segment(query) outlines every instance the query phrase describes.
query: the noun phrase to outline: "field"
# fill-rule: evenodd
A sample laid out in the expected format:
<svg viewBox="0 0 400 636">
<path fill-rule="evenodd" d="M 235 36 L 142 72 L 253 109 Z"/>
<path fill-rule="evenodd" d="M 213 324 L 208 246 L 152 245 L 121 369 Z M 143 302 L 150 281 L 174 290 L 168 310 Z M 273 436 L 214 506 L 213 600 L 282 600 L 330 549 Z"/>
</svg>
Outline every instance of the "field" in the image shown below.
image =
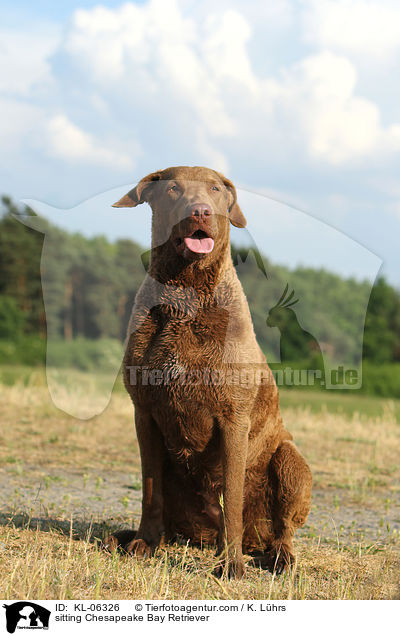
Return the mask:
<svg viewBox="0 0 400 636">
<path fill-rule="evenodd" d="M 109 599 L 142 598 L 155 599 L 400 599 L 400 428 L 398 403 L 353 395 L 288 392 L 282 393 L 281 400 L 286 424 L 312 468 L 314 479 L 312 511 L 306 525 L 296 535 L 297 564 L 292 572 L 279 577 L 249 565 L 243 581 L 216 580 L 212 575 L 214 564 L 213 552 L 177 545 L 161 549 L 153 558 L 140 561 L 130 557 L 104 553 L 97 543 L 107 530 L 138 525 L 141 498 L 140 465 L 129 399 L 118 386 L 105 413 L 86 421 L 77 420 L 56 409 L 50 400 L 41 371 L 5 375 L 0 371 L 0 416 L 2 424 L 0 451 L 0 598 L 73 599 Z"/>
</svg>

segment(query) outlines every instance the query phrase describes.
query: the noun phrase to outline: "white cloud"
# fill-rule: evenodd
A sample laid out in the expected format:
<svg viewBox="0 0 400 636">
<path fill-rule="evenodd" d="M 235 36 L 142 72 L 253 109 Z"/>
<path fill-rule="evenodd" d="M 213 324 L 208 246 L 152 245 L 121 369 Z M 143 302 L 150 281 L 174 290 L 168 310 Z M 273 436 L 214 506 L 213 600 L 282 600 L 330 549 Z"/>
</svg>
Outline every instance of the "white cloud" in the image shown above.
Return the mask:
<svg viewBox="0 0 400 636">
<path fill-rule="evenodd" d="M 20 101 L 13 104 L 9 96 L 0 106 L 5 114 L 0 124 L 0 137 L 12 148 L 14 139 L 45 155 L 62 159 L 73 173 L 74 165 L 101 166 L 121 171 L 132 170 L 139 155 L 148 169 L 179 157 L 183 162 L 204 163 L 228 172 L 230 166 L 252 160 L 254 165 L 274 164 L 295 172 L 298 159 L 307 167 L 324 163 L 332 167 L 345 169 L 377 158 L 382 161 L 400 151 L 400 124 L 395 121 L 383 122 L 379 94 L 369 99 L 362 95 L 359 82 L 359 63 L 351 54 L 367 45 L 370 23 L 366 16 L 375 16 L 378 0 L 354 0 L 353 4 L 340 0 L 304 0 L 300 5 L 284 0 L 264 4 L 206 0 L 204 4 L 186 0 L 149 0 L 141 4 L 127 3 L 115 8 L 98 7 L 78 10 L 71 16 L 58 47 L 50 37 L 41 42 L 38 32 L 30 41 L 23 32 L 4 38 L 3 60 L 8 66 L 3 80 L 5 92 L 19 91 Z M 303 27 L 303 35 L 315 46 L 324 48 L 306 56 L 298 42 L 288 42 L 289 54 L 266 75 L 268 67 L 253 58 L 254 51 L 263 51 L 262 42 L 254 40 L 274 31 L 274 24 L 281 34 L 286 27 L 293 33 Z M 394 49 L 396 27 L 390 24 L 396 13 L 393 3 L 383 1 L 383 21 L 389 33 L 387 51 Z M 352 40 L 349 33 L 359 19 L 359 29 Z M 373 41 L 372 51 L 382 36 Z"/>
<path fill-rule="evenodd" d="M 0 97 L 0 151 L 8 156 L 12 153 L 19 152 L 24 152 L 24 148 L 29 141 L 33 141 L 39 137 L 41 128 L 44 124 L 44 114 L 41 108 L 12 97 Z"/>
<path fill-rule="evenodd" d="M 228 174 L 229 170 L 229 163 L 227 157 L 213 145 L 207 142 L 200 130 L 197 139 L 197 146 L 200 152 L 203 156 L 207 158 L 206 163 L 214 169 L 226 174 Z"/>
<path fill-rule="evenodd" d="M 336 165 L 385 153 L 397 152 L 400 148 L 400 127 L 395 123 L 384 128 L 381 123 L 380 109 L 376 103 L 357 94 L 357 69 L 348 57 L 324 50 L 302 59 L 283 69 L 278 77 L 264 79 L 256 75 L 247 47 L 253 30 L 239 9 L 226 8 L 222 11 L 211 11 L 202 21 L 198 11 L 185 13 L 177 0 L 150 0 L 142 5 L 126 4 L 114 10 L 102 7 L 76 11 L 63 46 L 66 53 L 86 71 L 89 85 L 106 100 L 109 92 L 122 96 L 134 111 L 139 106 L 154 113 L 154 104 L 160 103 L 158 113 L 167 129 L 181 119 L 190 139 L 200 156 L 211 157 L 220 165 L 227 165 L 226 154 L 217 147 L 226 140 L 235 140 L 237 145 L 253 143 L 277 146 L 286 155 L 299 147 L 308 158 Z M 321 0 L 321 5 L 306 1 L 308 31 L 315 22 L 322 43 L 330 44 L 329 28 L 323 20 L 333 12 L 334 34 L 345 41 L 341 21 L 344 17 L 344 3 Z M 360 10 L 367 12 L 366 3 L 356 0 L 356 8 L 348 16 L 350 22 L 358 19 Z M 369 2 L 373 16 L 375 4 Z M 282 9 L 278 13 L 278 21 L 282 20 Z"/>
<path fill-rule="evenodd" d="M 27 96 L 35 85 L 46 82 L 51 81 L 51 69 L 48 58 L 55 50 L 59 42 L 59 35 L 56 30 L 49 32 L 48 28 L 45 32 L 8 31 L 1 29 L 0 34 L 0 91 L 23 96 Z"/>
<path fill-rule="evenodd" d="M 232 10 L 227 10 L 222 16 L 210 15 L 205 24 L 205 36 L 201 41 L 201 46 L 204 57 L 204 63 L 215 81 L 222 82 L 229 80 L 235 84 L 239 84 L 242 88 L 246 86 L 247 90 L 257 91 L 258 81 L 252 70 L 246 46 L 251 35 L 251 29 L 247 21 L 239 12 Z"/>
<path fill-rule="evenodd" d="M 92 83 L 101 90 L 111 90 L 123 93 L 134 102 L 141 101 L 170 100 L 179 102 L 181 108 L 190 109 L 196 118 L 200 120 L 205 130 L 218 135 L 231 135 L 234 131 L 234 125 L 224 106 L 219 84 L 215 80 L 214 64 L 212 68 L 203 59 L 204 40 L 210 41 L 210 36 L 203 34 L 202 24 L 184 16 L 175 0 L 152 0 L 140 6 L 129 3 L 114 10 L 102 8 L 76 11 L 64 43 L 64 50 L 86 70 Z M 226 20 L 237 29 L 244 24 L 242 19 L 236 12 L 228 12 Z M 220 46 L 221 59 L 215 63 L 224 65 L 230 52 L 225 49 L 229 44 L 232 57 L 232 45 L 225 35 L 225 45 Z M 240 54 L 241 64 L 246 63 Z"/>
<path fill-rule="evenodd" d="M 299 140 L 303 139 L 306 148 L 311 157 L 324 160 L 333 164 L 338 164 L 352 160 L 400 150 L 400 142 L 399 127 L 395 125 L 384 129 L 381 124 L 379 107 L 374 103 L 355 94 L 357 72 L 354 66 L 347 58 L 325 51 L 301 60 L 283 72 L 281 78 L 266 83 L 266 93 L 274 104 L 281 122 L 287 123 L 281 129 L 292 132 Z"/>
<path fill-rule="evenodd" d="M 304 0 L 304 33 L 306 40 L 323 48 L 330 48 L 351 54 L 366 56 L 368 58 L 388 59 L 400 50 L 400 4 L 395 0 Z"/>
<path fill-rule="evenodd" d="M 88 162 L 94 164 L 104 165 L 118 169 L 128 169 L 133 168 L 133 163 L 130 156 L 118 151 L 117 149 L 106 148 L 91 135 L 84 131 L 74 124 L 64 115 L 60 114 L 52 118 L 48 125 L 48 145 L 49 151 L 52 155 L 68 161 Z"/>
</svg>

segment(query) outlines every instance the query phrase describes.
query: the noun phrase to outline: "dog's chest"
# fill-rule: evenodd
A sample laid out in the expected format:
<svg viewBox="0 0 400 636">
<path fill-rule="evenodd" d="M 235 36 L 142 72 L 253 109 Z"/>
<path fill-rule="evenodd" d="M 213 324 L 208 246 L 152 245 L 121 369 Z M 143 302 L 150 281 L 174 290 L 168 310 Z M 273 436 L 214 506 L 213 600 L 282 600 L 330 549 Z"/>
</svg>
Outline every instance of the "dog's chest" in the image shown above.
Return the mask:
<svg viewBox="0 0 400 636">
<path fill-rule="evenodd" d="M 195 321 L 185 318 L 153 321 L 153 329 L 149 329 L 146 339 L 139 334 L 131 339 L 132 353 L 132 366 L 134 370 L 134 387 L 131 382 L 130 391 L 135 402 L 150 410 L 162 433 L 168 448 L 173 454 L 185 461 L 196 452 L 202 452 L 212 444 L 217 420 L 227 408 L 224 398 L 224 389 L 215 382 L 215 374 L 222 366 L 226 326 L 226 312 L 219 312 L 220 323 L 215 324 L 215 314 L 210 318 L 210 314 L 197 315 Z"/>
<path fill-rule="evenodd" d="M 217 305 L 212 305 L 195 310 L 195 315 L 182 314 L 178 312 L 170 314 L 163 306 L 153 308 L 139 333 L 133 334 L 131 345 L 131 354 L 134 364 L 144 366 L 167 373 L 173 377 L 208 367 L 214 368 L 222 364 L 229 315 L 227 311 Z"/>
<path fill-rule="evenodd" d="M 198 403 L 207 404 L 210 410 L 214 413 L 221 400 L 221 386 L 216 389 L 215 376 L 223 365 L 224 339 L 210 336 L 204 331 L 199 331 L 198 325 L 193 326 L 190 322 L 178 324 L 170 323 L 151 340 L 148 347 L 141 358 L 141 379 L 140 393 L 148 399 L 154 400 L 165 409 L 176 409 L 186 405 L 185 410 L 190 410 L 191 403 Z M 140 362 L 136 360 L 140 367 Z"/>
</svg>

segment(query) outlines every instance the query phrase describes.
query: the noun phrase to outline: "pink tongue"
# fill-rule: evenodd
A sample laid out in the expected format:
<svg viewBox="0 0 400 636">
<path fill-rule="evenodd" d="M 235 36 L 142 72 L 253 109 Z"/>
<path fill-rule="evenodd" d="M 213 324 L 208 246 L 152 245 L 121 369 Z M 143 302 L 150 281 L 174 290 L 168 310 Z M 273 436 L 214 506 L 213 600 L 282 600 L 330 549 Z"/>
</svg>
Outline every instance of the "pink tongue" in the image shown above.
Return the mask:
<svg viewBox="0 0 400 636">
<path fill-rule="evenodd" d="M 187 237 L 183 239 L 185 244 L 189 250 L 195 253 L 209 253 L 213 250 L 214 244 L 214 240 L 211 238 L 203 238 L 199 239 L 197 238 Z"/>
</svg>

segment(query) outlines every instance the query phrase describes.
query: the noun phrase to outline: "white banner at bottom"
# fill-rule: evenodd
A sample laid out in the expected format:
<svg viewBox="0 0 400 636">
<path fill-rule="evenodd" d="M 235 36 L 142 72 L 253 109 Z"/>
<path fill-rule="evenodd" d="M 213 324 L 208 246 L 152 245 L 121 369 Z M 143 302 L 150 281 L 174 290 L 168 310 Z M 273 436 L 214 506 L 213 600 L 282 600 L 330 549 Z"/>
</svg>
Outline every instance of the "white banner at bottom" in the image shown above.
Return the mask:
<svg viewBox="0 0 400 636">
<path fill-rule="evenodd" d="M 360 633 L 364 636 L 375 636 L 380 633 L 391 633 L 397 624 L 400 610 L 400 601 L 285 601 L 249 600 L 217 601 L 213 600 L 185 601 L 137 600 L 103 601 L 74 600 L 58 601 L 32 601 L 28 600 L 10 601 L 1 601 L 0 624 L 0 634 L 5 633 L 28 636 L 30 630 L 57 635 L 67 634 L 98 635 L 104 634 L 131 635 L 135 632 L 151 636 L 155 634 L 183 633 L 190 629 L 191 634 L 223 634 L 223 630 L 229 629 L 242 630 L 246 636 L 249 630 L 258 629 L 262 635 L 276 629 L 279 633 L 312 636 L 328 635 Z"/>
</svg>

